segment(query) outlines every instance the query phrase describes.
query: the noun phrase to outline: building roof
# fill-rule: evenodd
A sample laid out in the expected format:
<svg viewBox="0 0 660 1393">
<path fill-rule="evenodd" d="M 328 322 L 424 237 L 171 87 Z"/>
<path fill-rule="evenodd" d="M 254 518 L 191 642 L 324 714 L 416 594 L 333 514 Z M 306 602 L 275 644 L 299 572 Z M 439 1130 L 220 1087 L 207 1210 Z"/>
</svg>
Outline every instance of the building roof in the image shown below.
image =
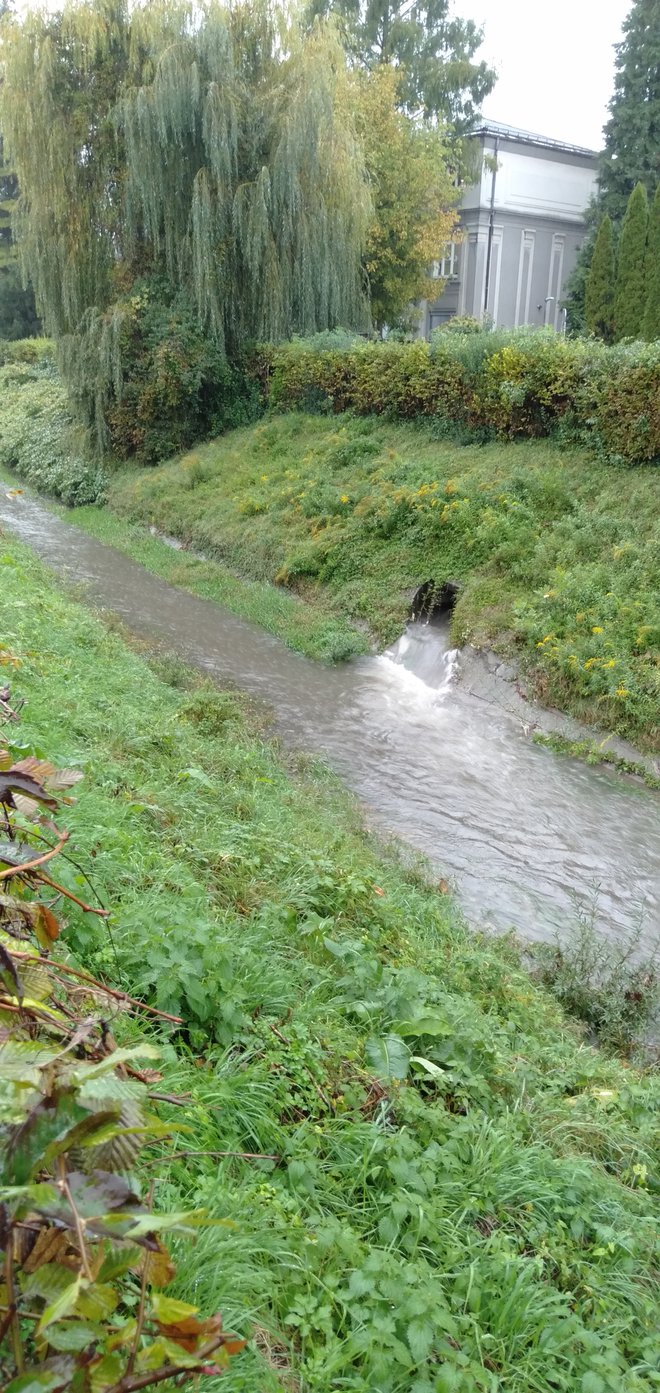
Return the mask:
<svg viewBox="0 0 660 1393">
<path fill-rule="evenodd" d="M 567 153 L 588 157 L 594 160 L 598 158 L 598 152 L 588 148 L 575 145 L 520 129 L 498 122 L 489 119 L 481 122 L 470 134 L 478 136 L 490 136 L 509 139 L 519 143 L 530 144 Z"/>
</svg>

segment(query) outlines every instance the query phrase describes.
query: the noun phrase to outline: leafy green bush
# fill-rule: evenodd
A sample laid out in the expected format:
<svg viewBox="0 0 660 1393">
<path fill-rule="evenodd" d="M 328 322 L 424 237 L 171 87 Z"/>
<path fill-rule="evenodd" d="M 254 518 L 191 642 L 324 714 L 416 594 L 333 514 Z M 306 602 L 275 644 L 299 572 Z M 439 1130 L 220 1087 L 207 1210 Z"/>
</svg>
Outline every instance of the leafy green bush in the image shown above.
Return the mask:
<svg viewBox="0 0 660 1393">
<path fill-rule="evenodd" d="M 581 913 L 573 938 L 561 943 L 537 945 L 533 951 L 540 980 L 552 993 L 568 1013 L 585 1023 L 600 1043 L 616 1051 L 629 1052 L 644 1042 L 644 1035 L 656 1017 L 660 1000 L 660 982 L 657 959 L 641 960 L 638 954 L 639 934 L 632 935 L 629 941 L 612 941 L 605 938 L 588 914 Z"/>
<path fill-rule="evenodd" d="M 489 430 L 508 438 L 541 437 L 557 432 L 564 441 L 587 443 L 606 460 L 631 464 L 651 463 L 660 459 L 660 345 L 636 343 L 614 348 L 586 339 L 569 340 L 549 330 L 475 330 L 463 324 L 457 332 L 435 332 L 430 346 L 421 340 L 408 344 L 364 342 L 321 350 L 301 343 L 283 346 L 267 355 L 268 371 L 260 370 L 271 406 L 280 409 L 308 409 L 313 400 L 337 412 L 348 410 L 407 418 L 430 415 L 478 441 Z"/>
<path fill-rule="evenodd" d="M 110 451 L 120 459 L 134 458 L 141 464 L 152 464 L 182 451 L 199 440 L 248 423 L 260 412 L 257 384 L 246 375 L 239 364 L 229 362 L 222 348 L 200 325 L 196 310 L 185 293 L 174 294 L 160 276 L 140 282 L 105 317 L 92 312 L 83 338 L 62 342 L 62 363 L 77 415 L 94 432 L 100 452 Z M 90 372 L 90 362 L 96 365 L 96 372 Z"/>
<path fill-rule="evenodd" d="M 475 317 L 468 315 L 456 315 L 437 328 L 434 332 L 434 335 L 457 334 L 480 334 L 487 330 L 490 326 Z"/>
<path fill-rule="evenodd" d="M 51 340 L 41 337 L 13 340 L 0 339 L 0 364 L 19 363 L 37 363 L 54 357 L 54 346 Z"/>
<path fill-rule="evenodd" d="M 657 462 L 660 451 L 660 340 L 650 344 L 634 343 L 594 352 L 576 396 L 577 418 L 584 429 L 593 429 L 598 449 L 612 461 L 630 464 L 643 464 Z"/>
<path fill-rule="evenodd" d="M 25 480 L 43 492 L 58 497 L 64 504 L 75 506 L 99 501 L 104 495 L 106 483 L 105 471 L 99 462 L 92 460 L 76 439 L 76 432 L 64 389 L 45 345 L 48 341 L 30 340 L 8 346 L 19 352 L 0 369 L 0 465 L 13 469 Z M 33 344 L 35 357 L 30 356 Z"/>
</svg>

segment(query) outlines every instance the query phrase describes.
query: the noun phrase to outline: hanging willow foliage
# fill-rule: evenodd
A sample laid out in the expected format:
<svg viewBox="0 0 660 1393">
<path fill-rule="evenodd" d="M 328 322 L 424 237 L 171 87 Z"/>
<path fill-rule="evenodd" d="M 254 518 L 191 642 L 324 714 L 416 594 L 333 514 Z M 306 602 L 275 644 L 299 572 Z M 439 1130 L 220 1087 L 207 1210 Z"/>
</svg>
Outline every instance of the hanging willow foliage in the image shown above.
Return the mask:
<svg viewBox="0 0 660 1393">
<path fill-rule="evenodd" d="M 2 129 L 6 131 L 22 190 L 15 228 L 24 266 L 32 281 L 46 329 L 60 344 L 63 367 L 74 396 L 103 435 L 109 404 L 121 398 L 142 277 L 158 274 L 171 291 L 194 305 L 199 324 L 220 351 L 233 356 L 248 339 L 278 340 L 296 333 L 308 334 L 340 324 L 365 327 L 369 315 L 361 262 L 372 207 L 362 155 L 353 130 L 344 53 L 331 29 L 320 25 L 305 36 L 296 21 L 264 3 L 234 6 L 173 0 L 129 4 L 126 0 L 83 0 L 54 15 L 36 11 L 9 28 L 3 43 Z"/>
</svg>

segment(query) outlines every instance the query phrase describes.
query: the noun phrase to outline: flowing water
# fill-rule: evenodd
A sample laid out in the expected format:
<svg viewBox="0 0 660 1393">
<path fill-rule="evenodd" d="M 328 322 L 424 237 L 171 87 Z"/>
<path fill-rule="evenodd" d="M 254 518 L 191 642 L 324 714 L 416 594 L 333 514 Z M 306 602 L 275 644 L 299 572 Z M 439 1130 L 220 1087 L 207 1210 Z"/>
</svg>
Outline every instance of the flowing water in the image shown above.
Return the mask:
<svg viewBox="0 0 660 1393">
<path fill-rule="evenodd" d="M 26 496 L 0 498 L 0 519 L 67 579 L 86 582 L 91 600 L 117 614 L 137 634 L 163 642 L 193 664 L 268 701 L 286 743 L 324 756 L 367 806 L 370 822 L 401 837 L 426 854 L 439 875 L 454 883 L 469 920 L 501 931 L 513 927 L 527 938 L 547 938 L 568 930 L 579 912 L 593 913 L 600 931 L 613 937 L 629 934 L 641 921 L 643 950 L 656 947 L 660 925 L 660 806 L 657 795 L 604 769 L 557 757 L 533 743 L 519 714 L 508 712 L 487 684 L 469 680 L 469 657 L 448 650 L 445 633 L 432 625 L 412 624 L 388 653 L 327 669 L 289 651 L 279 641 L 214 604 L 171 587 L 113 549 L 89 537 Z"/>
</svg>

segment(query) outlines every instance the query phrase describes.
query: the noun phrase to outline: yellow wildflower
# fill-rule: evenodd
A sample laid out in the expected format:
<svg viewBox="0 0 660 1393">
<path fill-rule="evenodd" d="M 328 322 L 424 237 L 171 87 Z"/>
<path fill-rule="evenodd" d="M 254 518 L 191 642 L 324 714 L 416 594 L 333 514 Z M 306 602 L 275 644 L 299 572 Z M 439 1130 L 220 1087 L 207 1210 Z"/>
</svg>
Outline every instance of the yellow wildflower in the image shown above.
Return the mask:
<svg viewBox="0 0 660 1393">
<path fill-rule="evenodd" d="M 623 698 L 629 695 L 629 691 L 624 685 L 620 684 L 616 689 L 616 693 L 617 697 Z"/>
<path fill-rule="evenodd" d="M 603 633 L 603 628 L 600 626 L 592 626 L 592 633 L 596 634 L 600 634 Z"/>
<path fill-rule="evenodd" d="M 348 495 L 344 494 L 342 494 L 340 500 L 342 504 L 348 503 L 349 499 L 348 500 Z"/>
</svg>

